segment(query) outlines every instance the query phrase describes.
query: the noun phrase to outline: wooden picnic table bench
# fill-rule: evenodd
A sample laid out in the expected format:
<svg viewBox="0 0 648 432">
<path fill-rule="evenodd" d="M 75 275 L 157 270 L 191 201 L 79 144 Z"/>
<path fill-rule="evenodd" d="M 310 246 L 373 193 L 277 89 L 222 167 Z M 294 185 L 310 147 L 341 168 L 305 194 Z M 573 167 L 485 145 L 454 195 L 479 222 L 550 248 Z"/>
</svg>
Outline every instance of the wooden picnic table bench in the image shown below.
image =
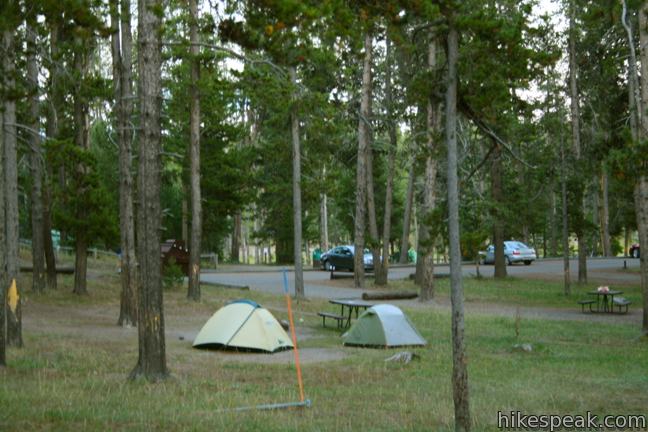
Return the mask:
<svg viewBox="0 0 648 432">
<path fill-rule="evenodd" d="M 325 323 L 327 318 L 333 319 L 337 321 L 337 327 L 340 328 L 342 327 L 344 322 L 347 318 L 344 316 L 326 312 L 318 312 L 317 314 L 322 317 L 323 321 L 323 326 L 326 327 Z"/>
<path fill-rule="evenodd" d="M 621 313 L 621 309 L 625 306 L 625 311 L 622 313 L 627 313 L 629 308 L 629 306 L 632 302 L 629 300 L 623 297 L 617 297 L 613 299 L 613 306 L 617 306 L 618 308 L 619 313 Z"/>
<path fill-rule="evenodd" d="M 580 304 L 582 308 L 582 312 L 584 313 L 585 312 L 584 307 L 589 304 L 589 308 L 590 312 L 594 312 L 593 308 L 592 310 L 592 305 L 596 304 L 597 302 L 596 300 L 590 299 L 586 299 L 578 301 L 578 304 Z"/>
</svg>

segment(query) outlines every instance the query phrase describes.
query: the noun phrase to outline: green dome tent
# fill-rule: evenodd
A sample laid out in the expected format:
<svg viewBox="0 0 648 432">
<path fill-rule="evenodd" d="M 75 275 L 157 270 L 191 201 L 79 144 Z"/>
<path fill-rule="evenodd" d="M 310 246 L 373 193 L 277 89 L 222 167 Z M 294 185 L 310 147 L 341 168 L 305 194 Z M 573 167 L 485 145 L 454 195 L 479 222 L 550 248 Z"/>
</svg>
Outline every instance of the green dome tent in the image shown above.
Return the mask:
<svg viewBox="0 0 648 432">
<path fill-rule="evenodd" d="M 273 352 L 294 348 L 291 340 L 274 316 L 270 312 L 251 300 L 242 299 L 234 301 L 221 308 L 207 321 L 194 340 L 193 347 L 200 348 L 210 348 Z"/>
<path fill-rule="evenodd" d="M 379 347 L 422 346 L 427 343 L 414 327 L 408 318 L 398 307 L 387 304 L 380 304 L 367 309 L 358 319 L 350 329 L 342 336 L 344 345 Z"/>
</svg>

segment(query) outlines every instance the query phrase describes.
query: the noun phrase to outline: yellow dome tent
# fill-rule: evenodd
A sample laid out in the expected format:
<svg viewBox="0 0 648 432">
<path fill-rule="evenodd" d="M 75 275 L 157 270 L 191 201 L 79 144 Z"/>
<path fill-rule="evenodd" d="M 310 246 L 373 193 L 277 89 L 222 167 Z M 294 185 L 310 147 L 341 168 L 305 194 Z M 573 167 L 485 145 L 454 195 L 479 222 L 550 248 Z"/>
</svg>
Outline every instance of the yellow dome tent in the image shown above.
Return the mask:
<svg viewBox="0 0 648 432">
<path fill-rule="evenodd" d="M 207 321 L 194 340 L 193 347 L 257 351 L 274 352 L 294 348 L 290 338 L 273 315 L 267 310 L 251 300 L 242 299 L 234 301 L 221 308 Z"/>
</svg>

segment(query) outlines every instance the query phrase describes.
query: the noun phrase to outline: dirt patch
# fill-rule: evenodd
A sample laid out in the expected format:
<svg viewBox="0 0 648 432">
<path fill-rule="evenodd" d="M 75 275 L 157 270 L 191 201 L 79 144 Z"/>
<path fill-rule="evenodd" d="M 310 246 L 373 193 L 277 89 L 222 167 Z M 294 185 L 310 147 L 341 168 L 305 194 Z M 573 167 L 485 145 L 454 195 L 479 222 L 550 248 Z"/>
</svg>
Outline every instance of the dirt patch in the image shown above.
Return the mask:
<svg viewBox="0 0 648 432">
<path fill-rule="evenodd" d="M 36 302 L 30 302 L 23 308 L 23 329 L 26 334 L 45 334 L 55 339 L 74 340 L 84 343 L 105 345 L 126 350 L 135 347 L 137 343 L 137 331 L 136 327 L 126 328 L 115 325 L 120 310 L 118 305 L 91 306 L 83 305 L 65 306 L 41 304 Z M 218 351 L 214 350 L 196 350 L 190 345 L 204 324 L 209 315 L 188 313 L 180 308 L 170 308 L 165 315 L 165 330 L 167 342 L 167 350 L 170 358 L 177 357 L 196 359 L 200 363 L 204 361 L 212 361 L 271 364 L 294 364 L 294 354 L 292 350 L 269 354 Z M 341 360 L 347 356 L 341 348 L 320 348 L 311 347 L 299 349 L 301 363 L 314 363 Z M 297 325 L 296 330 L 298 341 L 325 337 L 312 328 Z"/>
</svg>

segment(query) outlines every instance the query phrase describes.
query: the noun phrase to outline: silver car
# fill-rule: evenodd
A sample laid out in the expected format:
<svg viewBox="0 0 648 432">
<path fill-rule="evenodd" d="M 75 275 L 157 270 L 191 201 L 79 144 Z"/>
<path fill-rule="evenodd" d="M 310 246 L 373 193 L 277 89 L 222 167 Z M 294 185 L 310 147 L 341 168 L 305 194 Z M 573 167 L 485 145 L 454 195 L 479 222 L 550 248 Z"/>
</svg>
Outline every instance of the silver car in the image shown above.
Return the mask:
<svg viewBox="0 0 648 432">
<path fill-rule="evenodd" d="M 514 263 L 524 262 L 525 265 L 529 265 L 537 258 L 535 249 L 534 249 L 519 241 L 504 241 L 504 251 L 505 259 L 508 265 L 512 265 Z M 487 249 L 483 262 L 486 264 L 494 264 L 495 258 L 495 245 L 490 245 Z"/>
</svg>

